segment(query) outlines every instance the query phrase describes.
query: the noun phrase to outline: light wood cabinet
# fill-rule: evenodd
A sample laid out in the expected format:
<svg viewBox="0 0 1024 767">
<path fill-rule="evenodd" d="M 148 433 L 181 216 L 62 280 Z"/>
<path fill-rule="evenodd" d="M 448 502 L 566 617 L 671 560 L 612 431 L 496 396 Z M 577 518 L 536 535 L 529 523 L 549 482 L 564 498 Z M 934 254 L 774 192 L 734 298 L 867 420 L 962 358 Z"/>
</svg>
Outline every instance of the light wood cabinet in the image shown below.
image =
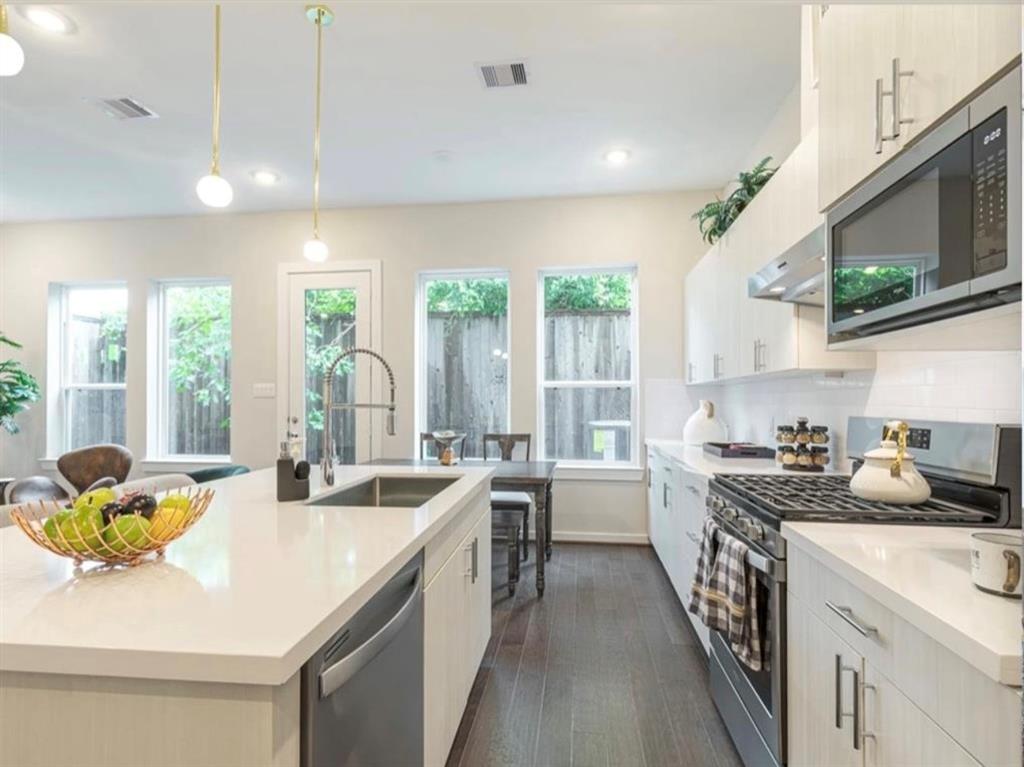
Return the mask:
<svg viewBox="0 0 1024 767">
<path fill-rule="evenodd" d="M 696 384 L 800 371 L 873 369 L 875 358 L 872 352 L 828 351 L 823 308 L 748 297 L 748 278 L 804 239 L 819 235 L 824 219 L 817 209 L 815 191 L 817 182 L 818 136 L 813 130 L 780 166 L 778 171 L 716 244 L 687 275 L 684 288 L 687 383 Z"/>
<path fill-rule="evenodd" d="M 485 513 L 479 515 L 470 531 L 461 540 L 424 589 L 424 734 L 425 766 L 430 767 L 444 765 L 464 712 L 470 691 L 489 639 L 491 623 L 490 610 L 491 541 L 490 510 L 485 507 Z"/>
<path fill-rule="evenodd" d="M 863 673 L 863 658 L 811 612 L 801 600 L 790 596 L 787 606 L 787 626 L 788 766 L 793 767 L 863 767 L 862 751 L 854 747 L 854 706 L 859 704 L 857 689 Z"/>
<path fill-rule="evenodd" d="M 819 210 L 826 210 L 1014 60 L 1020 53 L 1021 7 L 1013 4 L 897 5 L 830 5 L 819 26 Z"/>
</svg>

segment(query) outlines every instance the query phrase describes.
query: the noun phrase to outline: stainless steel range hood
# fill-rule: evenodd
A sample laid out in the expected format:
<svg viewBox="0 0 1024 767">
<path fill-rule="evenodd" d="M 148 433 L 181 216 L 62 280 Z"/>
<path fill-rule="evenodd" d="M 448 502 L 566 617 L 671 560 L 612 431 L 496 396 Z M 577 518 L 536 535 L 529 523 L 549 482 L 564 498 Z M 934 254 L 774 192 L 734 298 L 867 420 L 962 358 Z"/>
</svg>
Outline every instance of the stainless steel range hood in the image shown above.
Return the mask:
<svg viewBox="0 0 1024 767">
<path fill-rule="evenodd" d="M 825 230 L 823 224 L 814 229 L 785 252 L 762 268 L 748 279 L 748 297 L 757 298 L 824 307 L 825 249 Z"/>
</svg>

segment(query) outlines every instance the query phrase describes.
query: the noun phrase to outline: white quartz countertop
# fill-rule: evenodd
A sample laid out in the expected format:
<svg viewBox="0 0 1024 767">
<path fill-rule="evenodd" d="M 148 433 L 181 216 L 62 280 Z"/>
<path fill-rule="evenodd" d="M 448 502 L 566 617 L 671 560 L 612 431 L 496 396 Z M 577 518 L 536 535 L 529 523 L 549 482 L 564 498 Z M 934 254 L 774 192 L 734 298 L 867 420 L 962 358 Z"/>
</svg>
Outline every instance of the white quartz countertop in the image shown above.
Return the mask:
<svg viewBox="0 0 1024 767">
<path fill-rule="evenodd" d="M 37 547 L 16 526 L 0 530 L 0 670 L 276 685 L 283 683 L 429 540 L 473 498 L 494 471 L 488 467 L 339 467 L 333 491 L 377 475 L 448 475 L 460 478 L 419 508 L 368 508 L 317 506 L 276 502 L 275 470 L 269 469 L 209 484 L 217 491 L 209 510 L 186 535 L 168 547 L 165 558 L 127 569 L 74 571 L 73 562 Z M 318 493 L 318 478 L 312 478 L 314 498 Z"/>
<path fill-rule="evenodd" d="M 934 640 L 998 682 L 1012 686 L 1020 686 L 1022 654 L 1021 601 L 988 594 L 975 588 L 971 579 L 969 536 L 973 529 L 924 526 L 865 525 L 800 522 L 782 524 L 782 535 L 795 546 L 806 552 Z"/>
<path fill-rule="evenodd" d="M 785 472 L 774 458 L 759 459 L 737 458 L 722 458 L 706 453 L 701 446 L 687 445 L 681 441 L 657 439 L 647 439 L 646 444 L 667 457 L 683 464 L 693 471 L 711 477 L 717 473 L 741 473 L 780 474 Z"/>
</svg>

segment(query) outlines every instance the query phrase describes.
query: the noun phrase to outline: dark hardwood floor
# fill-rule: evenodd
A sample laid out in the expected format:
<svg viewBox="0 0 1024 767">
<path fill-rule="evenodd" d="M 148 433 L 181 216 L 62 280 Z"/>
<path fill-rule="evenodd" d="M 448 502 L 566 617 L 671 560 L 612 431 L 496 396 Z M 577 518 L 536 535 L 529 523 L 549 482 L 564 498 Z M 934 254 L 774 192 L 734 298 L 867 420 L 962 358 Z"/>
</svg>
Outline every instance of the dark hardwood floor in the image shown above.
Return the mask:
<svg viewBox="0 0 1024 767">
<path fill-rule="evenodd" d="M 507 598 L 503 555 L 495 550 L 493 625 L 491 639 L 448 761 L 448 767 L 742 767 L 711 700 L 706 659 L 654 551 L 650 547 L 571 544 L 557 544 L 547 568 L 547 588 L 544 599 L 535 598 L 533 555 L 523 568 L 517 595 Z"/>
</svg>

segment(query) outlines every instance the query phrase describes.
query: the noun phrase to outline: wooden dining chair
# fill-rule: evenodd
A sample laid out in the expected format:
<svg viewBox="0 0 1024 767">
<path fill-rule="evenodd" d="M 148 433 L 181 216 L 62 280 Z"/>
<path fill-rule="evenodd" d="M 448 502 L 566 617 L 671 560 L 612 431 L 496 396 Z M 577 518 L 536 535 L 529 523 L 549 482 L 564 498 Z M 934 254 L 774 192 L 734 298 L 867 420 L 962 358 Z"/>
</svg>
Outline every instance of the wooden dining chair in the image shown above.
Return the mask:
<svg viewBox="0 0 1024 767">
<path fill-rule="evenodd" d="M 433 432 L 421 432 L 419 438 L 419 457 L 421 461 L 429 457 L 439 457 L 443 447 L 433 436 Z M 461 461 L 465 459 L 466 439 L 464 438 L 458 442 L 459 460 Z M 426 450 L 428 445 L 433 445 L 434 456 L 426 456 Z"/>
<path fill-rule="evenodd" d="M 530 433 L 484 433 L 483 438 L 483 460 L 487 461 L 489 457 L 497 457 L 503 461 L 520 460 L 529 461 L 532 438 Z M 496 513 L 506 511 L 522 513 L 523 546 L 522 551 L 522 559 L 528 559 L 529 543 L 529 518 L 532 502 L 530 494 L 524 492 L 504 491 L 491 492 L 491 510 Z M 492 532 L 498 532 L 498 526 L 492 526 Z"/>
</svg>

